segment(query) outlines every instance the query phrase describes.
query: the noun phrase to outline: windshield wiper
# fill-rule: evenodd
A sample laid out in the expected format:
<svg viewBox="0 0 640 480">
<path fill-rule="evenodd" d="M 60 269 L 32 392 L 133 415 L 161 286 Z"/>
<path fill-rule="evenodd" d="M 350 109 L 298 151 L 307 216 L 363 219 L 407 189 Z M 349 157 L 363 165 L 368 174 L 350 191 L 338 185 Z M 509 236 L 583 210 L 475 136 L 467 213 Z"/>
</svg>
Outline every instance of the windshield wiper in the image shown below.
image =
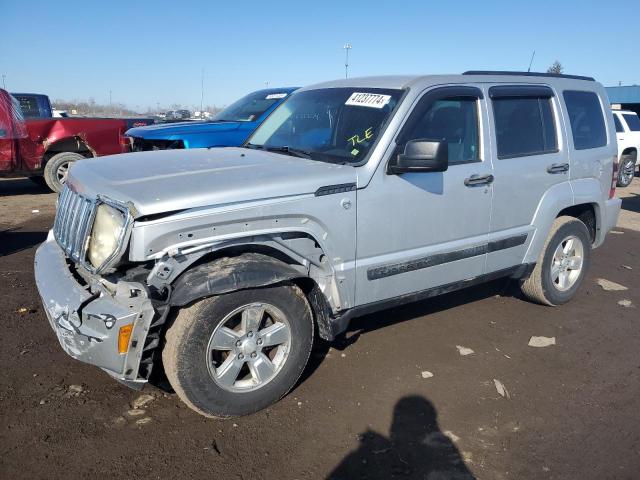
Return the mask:
<svg viewBox="0 0 640 480">
<path fill-rule="evenodd" d="M 250 143 L 247 143 L 243 145 L 243 148 L 256 149 L 262 149 L 264 148 L 263 145 L 259 145 Z"/>
<path fill-rule="evenodd" d="M 310 152 L 294 148 L 287 146 L 266 146 L 262 146 L 263 149 L 271 152 L 286 153 L 295 156 L 307 159 L 312 159 Z"/>
</svg>

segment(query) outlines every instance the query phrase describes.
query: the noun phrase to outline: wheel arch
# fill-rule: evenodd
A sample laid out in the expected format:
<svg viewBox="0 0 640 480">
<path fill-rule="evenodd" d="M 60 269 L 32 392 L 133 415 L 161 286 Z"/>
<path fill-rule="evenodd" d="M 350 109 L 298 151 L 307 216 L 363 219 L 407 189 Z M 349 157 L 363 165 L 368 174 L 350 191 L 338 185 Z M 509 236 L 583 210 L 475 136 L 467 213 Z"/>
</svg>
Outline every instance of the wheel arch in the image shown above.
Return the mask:
<svg viewBox="0 0 640 480">
<path fill-rule="evenodd" d="M 44 153 L 44 163 L 46 163 L 50 158 L 59 153 L 67 152 L 78 153 L 87 158 L 96 157 L 97 155 L 87 142 L 79 136 L 72 136 L 59 139 L 48 145 Z"/>
<path fill-rule="evenodd" d="M 283 251 L 269 246 L 248 243 L 221 249 L 203 256 L 182 272 L 171 284 L 171 292 L 169 302 L 172 308 L 180 308 L 204 298 L 251 288 L 260 288 L 290 282 L 299 287 L 305 295 L 313 313 L 314 321 L 317 327 L 319 336 L 325 340 L 333 340 L 335 336 L 331 322 L 332 316 L 331 298 L 324 293 L 335 290 L 331 275 L 312 265 L 305 265 Z"/>
<path fill-rule="evenodd" d="M 626 155 L 634 155 L 635 157 L 636 162 L 637 160 L 637 152 L 638 152 L 636 147 L 627 147 L 622 151 L 621 156 Z"/>
</svg>

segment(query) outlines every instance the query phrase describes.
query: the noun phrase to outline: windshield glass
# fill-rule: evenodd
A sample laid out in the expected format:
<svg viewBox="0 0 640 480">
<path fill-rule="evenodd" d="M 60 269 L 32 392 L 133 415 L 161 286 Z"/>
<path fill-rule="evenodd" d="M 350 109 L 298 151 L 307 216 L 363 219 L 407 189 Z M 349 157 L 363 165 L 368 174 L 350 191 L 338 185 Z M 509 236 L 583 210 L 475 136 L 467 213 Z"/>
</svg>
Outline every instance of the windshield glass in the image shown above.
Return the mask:
<svg viewBox="0 0 640 480">
<path fill-rule="evenodd" d="M 280 101 L 289 94 L 285 92 L 269 92 L 262 91 L 252 93 L 235 102 L 214 116 L 211 121 L 246 122 L 255 121 L 272 106 Z"/>
<path fill-rule="evenodd" d="M 286 147 L 288 151 L 303 151 L 306 157 L 317 160 L 339 163 L 359 163 L 365 158 L 375 141 L 383 131 L 402 94 L 402 90 L 380 89 L 351 87 L 319 89 L 304 91 L 294 94 L 267 119 L 256 131 L 249 141 L 248 147 L 259 147 L 276 150 Z"/>
</svg>

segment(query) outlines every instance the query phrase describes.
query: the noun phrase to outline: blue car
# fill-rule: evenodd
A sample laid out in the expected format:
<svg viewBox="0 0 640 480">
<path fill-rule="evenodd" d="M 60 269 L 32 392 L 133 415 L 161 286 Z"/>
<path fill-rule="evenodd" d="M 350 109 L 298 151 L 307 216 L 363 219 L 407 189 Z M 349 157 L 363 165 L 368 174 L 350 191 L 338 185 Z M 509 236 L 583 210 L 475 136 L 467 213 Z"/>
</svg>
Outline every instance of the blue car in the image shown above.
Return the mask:
<svg viewBox="0 0 640 480">
<path fill-rule="evenodd" d="M 214 116 L 211 120 L 202 122 L 186 122 L 154 125 L 129 129 L 125 134 L 131 138 L 132 151 L 192 148 L 221 147 L 240 146 L 257 127 L 266 119 L 269 114 L 289 96 L 296 88 L 265 89 L 254 92 L 238 100 Z"/>
</svg>

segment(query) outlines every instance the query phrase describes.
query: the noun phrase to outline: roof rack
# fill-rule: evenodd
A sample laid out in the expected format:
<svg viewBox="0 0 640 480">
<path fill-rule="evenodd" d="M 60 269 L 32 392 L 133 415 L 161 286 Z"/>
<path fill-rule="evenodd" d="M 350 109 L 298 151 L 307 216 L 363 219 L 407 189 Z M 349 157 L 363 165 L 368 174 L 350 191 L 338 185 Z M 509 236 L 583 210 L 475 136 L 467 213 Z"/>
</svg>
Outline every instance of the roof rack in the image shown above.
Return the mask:
<svg viewBox="0 0 640 480">
<path fill-rule="evenodd" d="M 550 77 L 591 81 L 595 81 L 596 80 L 592 77 L 573 75 L 557 74 L 553 73 L 531 72 L 505 71 L 467 71 L 462 74 L 465 75 L 495 75 L 518 76 Z"/>
</svg>

